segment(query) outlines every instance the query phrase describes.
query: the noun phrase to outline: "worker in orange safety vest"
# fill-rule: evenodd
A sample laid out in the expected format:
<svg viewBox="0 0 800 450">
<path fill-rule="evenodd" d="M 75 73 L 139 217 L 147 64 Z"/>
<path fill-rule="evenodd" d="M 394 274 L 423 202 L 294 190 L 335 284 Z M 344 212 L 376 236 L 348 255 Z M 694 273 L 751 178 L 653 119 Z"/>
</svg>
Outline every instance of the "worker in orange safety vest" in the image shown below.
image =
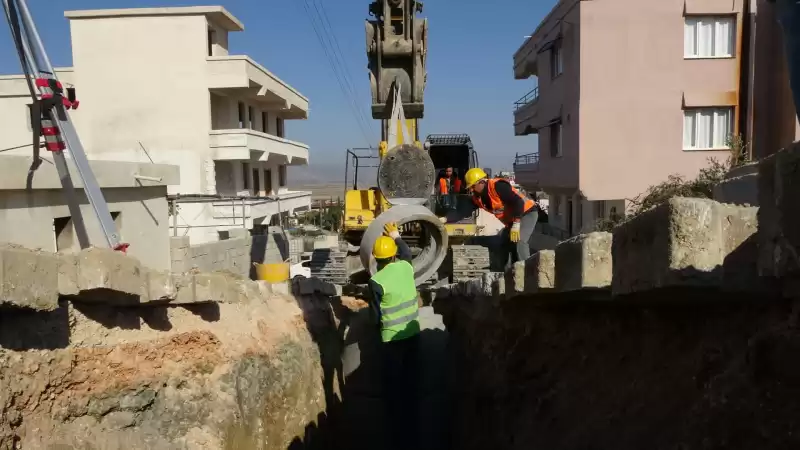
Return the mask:
<svg viewBox="0 0 800 450">
<path fill-rule="evenodd" d="M 489 178 L 485 171 L 479 168 L 471 168 L 465 175 L 466 187 L 472 191 L 474 205 L 491 213 L 506 226 L 504 231 L 507 235 L 511 245 L 512 255 L 516 253 L 517 260 L 525 260 L 530 257 L 530 240 L 534 232 L 538 217 L 538 208 L 535 202 L 514 188 L 508 180 L 500 178 Z"/>
<path fill-rule="evenodd" d="M 456 195 L 461 192 L 461 181 L 458 177 L 454 175 L 454 167 L 448 166 L 445 170 L 444 176 L 439 179 L 439 194 L 442 199 L 442 203 L 445 208 L 456 209 L 457 203 L 457 199 Z"/>
</svg>

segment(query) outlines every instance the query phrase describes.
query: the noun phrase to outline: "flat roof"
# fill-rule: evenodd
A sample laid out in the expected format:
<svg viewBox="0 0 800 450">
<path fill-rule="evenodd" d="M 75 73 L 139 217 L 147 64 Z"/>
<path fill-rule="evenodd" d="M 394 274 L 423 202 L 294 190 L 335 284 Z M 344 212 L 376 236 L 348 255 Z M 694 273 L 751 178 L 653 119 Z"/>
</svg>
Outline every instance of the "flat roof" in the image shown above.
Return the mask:
<svg viewBox="0 0 800 450">
<path fill-rule="evenodd" d="M 84 19 L 128 17 L 165 16 L 177 16 L 200 15 L 207 16 L 209 20 L 229 31 L 244 31 L 244 24 L 240 21 L 222 6 L 192 6 L 189 7 L 134 8 L 118 9 L 81 10 L 65 11 L 65 17 L 71 20 L 76 19 Z"/>
</svg>

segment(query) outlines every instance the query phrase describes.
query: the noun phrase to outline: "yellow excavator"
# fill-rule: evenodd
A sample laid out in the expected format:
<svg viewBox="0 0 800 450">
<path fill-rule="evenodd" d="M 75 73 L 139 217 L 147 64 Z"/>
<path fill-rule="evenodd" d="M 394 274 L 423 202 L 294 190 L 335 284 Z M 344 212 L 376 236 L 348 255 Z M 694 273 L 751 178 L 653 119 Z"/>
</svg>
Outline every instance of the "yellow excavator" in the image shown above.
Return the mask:
<svg viewBox="0 0 800 450">
<path fill-rule="evenodd" d="M 383 231 L 383 225 L 388 222 L 398 222 L 404 240 L 411 246 L 417 286 L 430 285 L 479 277 L 489 270 L 489 251 L 485 245 L 472 245 L 484 229 L 478 225 L 480 212 L 473 208 L 470 196 L 466 191 L 443 195 L 438 190 L 438 180 L 446 168 L 452 168 L 455 176 L 462 179 L 467 170 L 478 166 L 478 159 L 469 135 L 463 134 L 442 134 L 430 135 L 420 143 L 418 125 L 424 114 L 424 92 L 426 83 L 427 19 L 416 16 L 423 10 L 422 2 L 411 0 L 375 0 L 369 7 L 370 18 L 366 22 L 366 45 L 372 101 L 372 117 L 381 122 L 381 136 L 376 155 L 348 150 L 347 171 L 352 167 L 353 185 L 345 194 L 342 234 L 353 254 L 358 247 L 356 264 L 348 264 L 348 254 L 343 250 L 317 253 L 311 263 L 312 275 L 337 284 L 348 283 L 356 265 L 372 273 L 376 267 L 371 252 L 374 241 Z M 371 166 L 364 163 L 364 158 L 378 160 L 376 185 L 363 190 L 358 184 L 359 170 Z"/>
</svg>

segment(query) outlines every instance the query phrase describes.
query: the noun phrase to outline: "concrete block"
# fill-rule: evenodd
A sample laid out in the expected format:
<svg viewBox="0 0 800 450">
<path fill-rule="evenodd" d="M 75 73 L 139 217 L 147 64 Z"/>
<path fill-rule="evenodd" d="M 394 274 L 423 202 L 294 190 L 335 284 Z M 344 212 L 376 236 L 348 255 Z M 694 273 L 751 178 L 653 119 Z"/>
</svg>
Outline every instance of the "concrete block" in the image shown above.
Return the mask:
<svg viewBox="0 0 800 450">
<path fill-rule="evenodd" d="M 727 288 L 735 290 L 752 289 L 759 285 L 756 269 L 756 252 L 754 234 L 757 228 L 756 218 L 757 208 L 721 204 L 712 200 L 691 198 L 673 198 L 667 202 L 620 225 L 614 230 L 612 251 L 614 262 L 612 292 L 614 296 L 668 287 L 706 287 Z"/>
<path fill-rule="evenodd" d="M 56 255 L 59 261 L 58 270 L 58 291 L 60 295 L 70 296 L 79 294 L 78 279 L 78 274 L 77 263 L 78 265 L 77 255 L 70 253 L 57 253 Z"/>
<path fill-rule="evenodd" d="M 77 286 L 79 291 L 76 297 L 84 301 L 91 301 L 122 305 L 129 305 L 141 303 L 142 297 L 147 292 L 146 283 L 146 278 L 139 261 L 120 252 L 103 248 L 91 248 L 80 251 L 76 256 L 77 262 Z"/>
<path fill-rule="evenodd" d="M 179 274 L 173 274 L 172 278 L 176 291 L 176 295 L 171 303 L 176 304 L 190 304 L 195 303 L 195 290 L 194 275 L 191 273 L 183 273 Z"/>
<path fill-rule="evenodd" d="M 178 292 L 174 278 L 171 272 L 166 271 L 146 270 L 147 288 L 147 296 L 146 300 L 152 302 L 167 302 L 175 300 Z"/>
<path fill-rule="evenodd" d="M 261 292 L 266 294 L 267 296 L 272 295 L 287 295 L 287 296 L 291 294 L 291 289 L 290 282 L 271 283 L 264 281 L 257 281 L 261 287 Z"/>
<path fill-rule="evenodd" d="M 51 311 L 58 308 L 59 289 L 59 258 L 55 254 L 31 250 L 12 245 L 3 245 L 0 249 L 0 306 L 8 306 L 26 308 L 41 311 Z"/>
<path fill-rule="evenodd" d="M 526 261 L 517 261 L 505 271 L 505 293 L 510 298 L 525 293 L 525 273 Z"/>
<path fill-rule="evenodd" d="M 231 286 L 229 286 L 229 279 L 225 275 L 218 273 L 199 273 L 194 275 L 194 289 L 195 293 L 194 298 L 194 303 L 200 303 L 217 302 L 215 303 L 231 302 Z"/>
<path fill-rule="evenodd" d="M 800 245 L 800 208 L 796 208 L 800 201 L 800 141 L 776 153 L 759 161 L 758 194 L 760 208 L 758 214 L 759 229 L 758 234 L 758 269 L 761 276 L 782 278 L 787 276 L 800 277 L 800 258 L 798 258 L 798 249 Z"/>
<path fill-rule="evenodd" d="M 611 251 L 612 235 L 606 232 L 594 232 L 577 236 L 561 242 L 555 249 L 555 282 L 557 291 L 565 292 L 586 289 L 603 289 L 611 287 L 612 265 Z"/>
<path fill-rule="evenodd" d="M 555 250 L 540 250 L 525 261 L 524 290 L 525 293 L 535 293 L 552 291 L 555 287 L 555 281 L 556 277 L 555 270 Z"/>
<path fill-rule="evenodd" d="M 750 163 L 732 169 L 728 172 L 723 180 L 713 188 L 713 197 L 717 202 L 747 206 L 759 206 L 758 191 L 758 163 Z"/>
</svg>

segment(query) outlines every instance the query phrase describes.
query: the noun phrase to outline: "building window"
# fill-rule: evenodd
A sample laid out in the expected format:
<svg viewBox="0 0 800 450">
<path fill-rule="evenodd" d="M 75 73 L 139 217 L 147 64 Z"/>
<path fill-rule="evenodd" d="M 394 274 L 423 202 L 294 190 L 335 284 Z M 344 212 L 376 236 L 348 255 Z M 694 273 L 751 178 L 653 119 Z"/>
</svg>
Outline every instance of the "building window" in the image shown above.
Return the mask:
<svg viewBox="0 0 800 450">
<path fill-rule="evenodd" d="M 272 193 L 272 171 L 271 169 L 267 169 L 266 171 L 265 169 L 265 190 L 268 196 Z"/>
<path fill-rule="evenodd" d="M 285 187 L 287 183 L 287 170 L 286 165 L 280 165 L 279 168 L 279 186 L 281 187 Z"/>
<path fill-rule="evenodd" d="M 562 152 L 562 125 L 561 122 L 550 125 L 550 155 L 553 157 L 561 157 L 563 153 Z"/>
<path fill-rule="evenodd" d="M 254 109 L 252 106 L 248 106 L 248 117 L 249 129 L 254 130 L 255 128 L 255 122 L 254 118 L 255 116 Z"/>
<path fill-rule="evenodd" d="M 695 17 L 685 17 L 685 24 L 684 33 L 685 37 L 684 46 L 684 58 L 728 58 L 734 56 L 734 47 L 735 26 L 734 17 Z"/>
<path fill-rule="evenodd" d="M 71 250 L 75 243 L 75 233 L 71 217 L 61 217 L 59 218 L 54 218 L 53 223 L 55 238 L 55 252 Z"/>
<path fill-rule="evenodd" d="M 239 128 L 241 129 L 245 128 L 245 106 L 243 102 L 238 102 L 238 112 Z"/>
<path fill-rule="evenodd" d="M 604 200 L 600 200 L 595 202 L 595 215 L 597 219 L 605 219 L 606 204 Z"/>
<path fill-rule="evenodd" d="M 262 111 L 261 115 L 262 121 L 262 132 L 267 133 L 268 131 L 268 114 L 266 111 Z"/>
<path fill-rule="evenodd" d="M 261 190 L 260 181 L 260 173 L 261 169 L 259 168 L 255 168 L 252 170 L 253 178 L 253 189 L 254 195 L 258 196 Z"/>
<path fill-rule="evenodd" d="M 728 140 L 732 133 L 733 127 L 733 107 L 726 107 L 724 108 L 696 108 L 684 110 L 684 123 L 683 146 L 685 150 L 720 149 L 728 148 Z"/>
<path fill-rule="evenodd" d="M 562 74 L 564 67 L 562 42 L 559 38 L 554 44 L 551 50 L 551 71 L 552 79 Z"/>
<path fill-rule="evenodd" d="M 249 190 L 250 186 L 250 165 L 247 163 L 242 163 L 242 167 L 243 189 L 245 190 Z"/>
<path fill-rule="evenodd" d="M 285 138 L 284 125 L 284 119 L 280 117 L 276 119 L 276 134 L 278 137 Z"/>
</svg>

